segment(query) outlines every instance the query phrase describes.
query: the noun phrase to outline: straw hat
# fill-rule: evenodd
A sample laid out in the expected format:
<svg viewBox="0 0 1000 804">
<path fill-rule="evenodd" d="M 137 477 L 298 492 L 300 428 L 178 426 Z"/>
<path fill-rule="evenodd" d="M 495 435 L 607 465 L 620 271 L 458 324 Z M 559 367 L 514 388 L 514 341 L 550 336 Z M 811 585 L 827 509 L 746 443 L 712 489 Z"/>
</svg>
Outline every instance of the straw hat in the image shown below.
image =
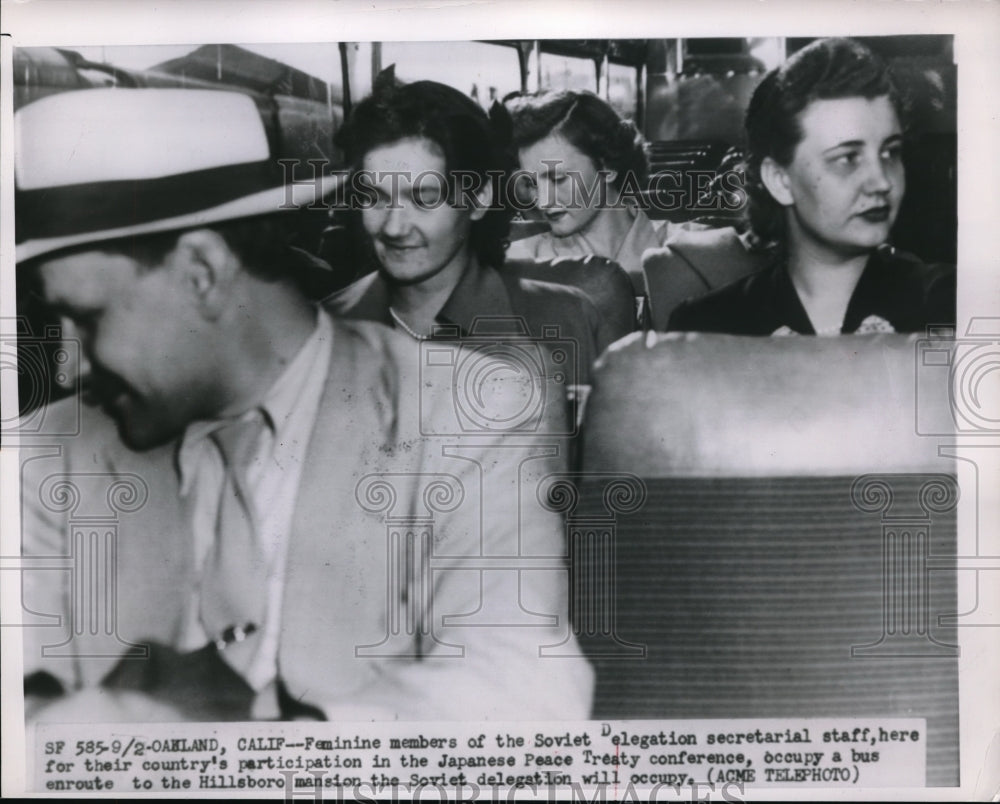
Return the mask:
<svg viewBox="0 0 1000 804">
<path fill-rule="evenodd" d="M 323 199 L 343 182 L 343 174 L 323 175 L 315 181 L 302 181 L 303 176 L 312 177 L 312 166 L 297 166 L 295 183 L 286 182 L 283 166 L 273 157 L 261 113 L 250 96 L 235 92 L 197 89 L 109 88 L 65 92 L 45 97 L 20 108 L 15 115 L 16 256 L 18 263 L 59 249 L 123 237 L 196 227 L 234 219 L 301 208 Z"/>
</svg>

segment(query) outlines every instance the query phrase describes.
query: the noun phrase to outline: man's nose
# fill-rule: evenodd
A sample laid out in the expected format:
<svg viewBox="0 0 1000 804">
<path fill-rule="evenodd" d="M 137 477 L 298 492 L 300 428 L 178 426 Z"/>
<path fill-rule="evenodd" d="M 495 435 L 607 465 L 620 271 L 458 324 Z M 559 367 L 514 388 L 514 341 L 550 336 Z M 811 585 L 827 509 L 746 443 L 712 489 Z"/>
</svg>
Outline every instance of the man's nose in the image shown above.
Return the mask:
<svg viewBox="0 0 1000 804">
<path fill-rule="evenodd" d="M 79 331 L 69 319 L 61 319 L 62 338 L 54 354 L 55 372 L 54 378 L 57 385 L 66 390 L 76 389 L 77 384 L 85 384 L 91 373 L 91 363 L 85 352 L 85 345 L 80 337 Z"/>
</svg>

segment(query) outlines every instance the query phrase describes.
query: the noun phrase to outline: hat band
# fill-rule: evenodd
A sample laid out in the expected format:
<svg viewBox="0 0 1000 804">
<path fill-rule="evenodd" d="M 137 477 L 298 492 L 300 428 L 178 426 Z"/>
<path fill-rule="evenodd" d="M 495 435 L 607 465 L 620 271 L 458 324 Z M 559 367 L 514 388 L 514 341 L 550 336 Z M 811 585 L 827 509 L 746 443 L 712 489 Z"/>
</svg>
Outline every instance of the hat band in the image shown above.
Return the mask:
<svg viewBox="0 0 1000 804">
<path fill-rule="evenodd" d="M 266 161 L 227 166 L 153 179 L 101 182 L 17 191 L 15 209 L 16 243 L 30 240 L 62 237 L 127 228 L 197 213 L 258 192 L 281 186 L 282 177 L 274 161 Z"/>
</svg>

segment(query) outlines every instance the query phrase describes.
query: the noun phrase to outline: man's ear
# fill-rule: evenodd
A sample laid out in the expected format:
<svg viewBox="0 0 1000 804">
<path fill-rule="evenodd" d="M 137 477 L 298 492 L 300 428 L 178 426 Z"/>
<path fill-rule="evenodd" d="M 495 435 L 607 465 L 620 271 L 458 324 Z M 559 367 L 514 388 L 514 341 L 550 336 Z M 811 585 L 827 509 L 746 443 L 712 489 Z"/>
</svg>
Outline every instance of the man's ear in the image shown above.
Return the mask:
<svg viewBox="0 0 1000 804">
<path fill-rule="evenodd" d="M 791 206 L 794 202 L 790 189 L 790 183 L 787 171 L 771 157 L 765 157 L 761 164 L 760 171 L 761 179 L 765 187 L 774 199 L 782 206 Z"/>
<path fill-rule="evenodd" d="M 239 260 L 219 233 L 211 229 L 204 228 L 186 231 L 179 236 L 174 250 L 169 258 L 180 279 L 197 300 L 202 310 L 212 318 L 219 313 L 227 298 L 232 284 L 240 270 Z"/>
</svg>

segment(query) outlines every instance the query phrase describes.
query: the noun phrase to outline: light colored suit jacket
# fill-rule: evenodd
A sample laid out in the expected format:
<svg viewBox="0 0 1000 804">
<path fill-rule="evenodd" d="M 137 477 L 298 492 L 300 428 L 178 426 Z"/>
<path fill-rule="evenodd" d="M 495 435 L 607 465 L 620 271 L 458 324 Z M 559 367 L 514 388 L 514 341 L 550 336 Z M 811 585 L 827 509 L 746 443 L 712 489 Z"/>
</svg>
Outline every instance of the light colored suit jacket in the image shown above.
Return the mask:
<svg viewBox="0 0 1000 804">
<path fill-rule="evenodd" d="M 313 434 L 307 447 L 289 544 L 278 665 L 291 697 L 322 709 L 329 719 L 569 719 L 589 716 L 592 671 L 577 647 L 568 622 L 564 532 L 559 516 L 546 510 L 535 491 L 539 479 L 561 468 L 559 440 L 464 431 L 456 412 L 454 368 L 427 359 L 424 348 L 375 323 L 335 321 L 331 364 Z M 178 644 L 185 605 L 196 583 L 191 532 L 179 493 L 174 444 L 138 454 L 123 447 L 109 418 L 85 408 L 79 434 L 22 450 L 22 527 L 25 556 L 46 568 L 24 572 L 25 671 L 46 670 L 72 689 L 96 685 L 131 643 Z M 77 414 L 77 399 L 54 405 L 46 421 L 50 430 Z M 91 602 L 108 598 L 114 615 Z M 434 344 L 437 353 L 457 346 Z"/>
</svg>

